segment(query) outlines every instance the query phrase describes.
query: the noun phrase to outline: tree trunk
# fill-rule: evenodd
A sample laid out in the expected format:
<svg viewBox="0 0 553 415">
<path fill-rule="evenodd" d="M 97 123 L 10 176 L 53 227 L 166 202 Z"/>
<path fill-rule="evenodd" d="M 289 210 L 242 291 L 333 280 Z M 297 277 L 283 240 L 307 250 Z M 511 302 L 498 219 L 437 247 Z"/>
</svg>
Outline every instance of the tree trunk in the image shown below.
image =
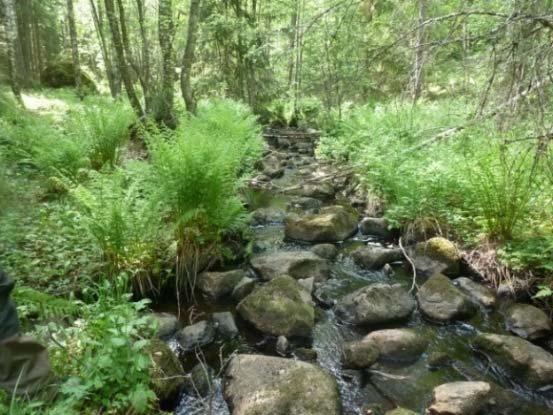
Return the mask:
<svg viewBox="0 0 553 415">
<path fill-rule="evenodd" d="M 172 46 L 174 27 L 172 13 L 172 0 L 159 0 L 158 17 L 158 31 L 159 41 L 162 57 L 162 80 L 161 89 L 159 97 L 158 110 L 156 116 L 156 120 L 170 128 L 176 128 L 176 121 L 174 115 L 174 71 L 173 50 Z"/>
<path fill-rule="evenodd" d="M 144 10 L 144 4 L 142 0 L 136 0 L 138 15 L 138 19 L 142 44 L 142 75 L 143 81 L 144 95 L 145 109 L 146 113 L 150 113 L 152 109 L 151 98 L 151 85 L 150 52 L 150 48 L 145 23 Z"/>
<path fill-rule="evenodd" d="M 289 53 L 288 72 L 288 89 L 291 89 L 294 78 L 295 53 L 297 34 L 298 36 L 298 8 L 299 4 L 297 2 L 294 7 L 294 11 L 292 12 L 290 26 L 289 44 L 289 48 L 290 54 Z"/>
<path fill-rule="evenodd" d="M 79 58 L 77 35 L 74 13 L 73 0 L 67 0 L 67 13 L 70 35 L 72 56 L 73 68 L 77 93 L 82 101 L 84 96 L 82 87 L 81 76 L 81 72 Z"/>
<path fill-rule="evenodd" d="M 201 0 L 191 0 L 189 14 L 187 38 L 185 49 L 182 60 L 180 81 L 181 85 L 181 91 L 187 111 L 191 113 L 196 113 L 196 104 L 193 92 L 191 86 L 191 70 L 194 62 L 195 48 L 200 11 Z"/>
<path fill-rule="evenodd" d="M 13 0 L 4 0 L 3 4 L 5 15 L 4 22 L 7 45 L 8 69 L 10 81 L 10 86 L 17 101 L 23 106 L 23 101 L 21 95 L 21 91 L 18 79 L 16 75 L 15 48 L 18 42 L 17 35 L 17 25 L 14 7 Z"/>
<path fill-rule="evenodd" d="M 126 60 L 120 33 L 119 26 L 115 13 L 113 0 L 105 0 L 105 4 L 106 12 L 112 36 L 113 43 L 116 53 L 119 71 L 124 84 L 131 105 L 138 116 L 143 117 L 144 113 L 140 102 L 136 94 L 130 75 L 128 65 Z"/>
<path fill-rule="evenodd" d="M 104 61 L 105 68 L 111 95 L 113 98 L 117 98 L 119 92 L 116 86 L 115 77 L 113 66 L 110 55 L 107 45 L 104 33 L 103 25 L 100 19 L 94 0 L 90 0 L 90 4 L 92 12 L 93 21 L 100 41 L 100 45 L 101 51 Z"/>
<path fill-rule="evenodd" d="M 418 25 L 416 33 L 415 58 L 413 73 L 412 96 L 413 103 L 416 103 L 420 97 L 422 91 L 424 60 L 424 49 L 423 45 L 425 36 L 425 29 L 424 22 L 426 18 L 426 0 L 418 0 Z"/>
</svg>

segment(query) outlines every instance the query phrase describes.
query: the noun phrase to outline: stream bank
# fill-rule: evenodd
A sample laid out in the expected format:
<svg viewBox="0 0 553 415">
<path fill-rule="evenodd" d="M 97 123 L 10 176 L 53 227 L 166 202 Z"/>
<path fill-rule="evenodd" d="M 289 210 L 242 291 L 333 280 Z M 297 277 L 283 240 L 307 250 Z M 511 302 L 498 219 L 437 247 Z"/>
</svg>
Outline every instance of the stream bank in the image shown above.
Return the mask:
<svg viewBox="0 0 553 415">
<path fill-rule="evenodd" d="M 360 187 L 351 174 L 316 160 L 313 154 L 316 138 L 315 133 L 288 131 L 269 131 L 266 138 L 270 146 L 245 199 L 253 210 L 251 230 L 253 237 L 252 258 L 238 269 L 200 274 L 198 285 L 203 293 L 194 308 L 184 308 L 176 328 L 164 334 L 169 346 L 180 358 L 186 373 L 194 373 L 195 384 L 181 394 L 175 413 L 183 415 L 208 414 L 387 414 L 399 407 L 415 413 L 448 414 L 524 414 L 533 415 L 553 413 L 553 357 L 550 353 L 551 322 L 539 311 L 496 293 L 466 276 L 450 243 L 439 238 L 407 249 L 419 271 L 417 286 L 413 287 L 411 271 L 393 236 L 378 218 L 363 219 L 365 203 Z M 161 304 L 156 311 L 177 315 L 177 304 Z"/>
</svg>

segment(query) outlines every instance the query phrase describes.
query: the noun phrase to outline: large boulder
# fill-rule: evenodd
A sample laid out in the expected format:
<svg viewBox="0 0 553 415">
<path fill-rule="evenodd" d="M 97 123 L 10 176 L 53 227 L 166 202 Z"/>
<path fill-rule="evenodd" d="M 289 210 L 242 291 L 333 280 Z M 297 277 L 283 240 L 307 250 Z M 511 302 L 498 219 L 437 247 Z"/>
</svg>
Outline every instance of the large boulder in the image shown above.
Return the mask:
<svg viewBox="0 0 553 415">
<path fill-rule="evenodd" d="M 217 300 L 231 295 L 234 289 L 242 279 L 246 277 L 246 274 L 244 270 L 239 269 L 225 272 L 204 272 L 199 275 L 197 285 L 204 295 L 213 300 Z"/>
<path fill-rule="evenodd" d="M 417 294 L 418 303 L 421 310 L 426 316 L 433 320 L 440 321 L 447 321 L 463 319 L 472 316 L 476 311 L 474 304 L 470 301 L 468 297 L 455 286 L 450 279 L 441 274 L 436 274 L 428 279 L 420 288 Z"/>
<path fill-rule="evenodd" d="M 294 279 L 288 276 L 280 276 L 259 287 L 240 302 L 237 307 L 240 316 L 249 322 L 261 332 L 277 336 L 281 335 L 288 336 L 310 337 L 313 329 L 315 312 L 311 300 L 311 295 Z"/>
<path fill-rule="evenodd" d="M 428 341 L 420 334 L 416 330 L 404 328 L 402 329 L 387 329 L 374 331 L 364 337 L 362 341 L 373 343 L 379 352 L 379 358 L 384 360 L 405 361 L 409 361 L 416 360 L 426 349 L 428 345 Z"/>
<path fill-rule="evenodd" d="M 261 279 L 268 281 L 276 277 L 283 275 L 288 275 L 297 279 L 301 279 L 313 277 L 317 281 L 324 281 L 328 279 L 330 275 L 330 269 L 328 261 L 309 251 L 280 251 L 272 253 L 258 256 L 251 259 L 251 264 L 254 270 L 260 275 Z"/>
<path fill-rule="evenodd" d="M 199 348 L 207 345 L 215 339 L 215 328 L 211 321 L 207 321 L 203 320 L 191 325 L 185 327 L 176 334 L 177 341 L 185 352 L 194 350 L 195 348 Z"/>
<path fill-rule="evenodd" d="M 76 80 L 74 68 L 72 61 L 68 59 L 62 59 L 48 64 L 41 73 L 41 81 L 43 85 L 54 88 L 69 87 L 76 87 Z M 80 69 L 81 84 L 84 89 L 95 93 L 97 89 L 95 83 L 87 73 Z"/>
<path fill-rule="evenodd" d="M 475 338 L 473 345 L 478 350 L 482 351 L 517 380 L 519 380 L 530 388 L 539 388 L 553 383 L 553 355 L 526 340 L 516 336 L 493 334 L 481 334 Z"/>
<path fill-rule="evenodd" d="M 454 280 L 455 287 L 457 287 L 472 300 L 476 303 L 481 305 L 487 308 L 493 308 L 496 303 L 496 297 L 493 291 L 487 287 L 468 278 L 464 277 L 461 277 Z"/>
<path fill-rule="evenodd" d="M 352 256 L 356 264 L 361 267 L 369 270 L 382 268 L 386 264 L 392 263 L 403 259 L 403 255 L 401 249 L 392 249 L 375 246 L 364 246 L 356 249 L 352 252 Z"/>
<path fill-rule="evenodd" d="M 158 398 L 160 402 L 163 402 L 175 399 L 178 395 L 185 381 L 185 374 L 182 366 L 177 356 L 172 351 L 165 342 L 158 339 L 153 339 L 150 344 L 149 353 L 152 361 L 152 365 L 150 369 L 151 385 L 152 389 Z"/>
<path fill-rule="evenodd" d="M 427 241 L 419 243 L 415 246 L 414 255 L 414 260 L 416 268 L 422 272 L 432 274 L 440 271 L 446 275 L 454 277 L 458 275 L 460 270 L 460 254 L 455 244 L 447 239 L 442 237 L 433 237 Z"/>
<path fill-rule="evenodd" d="M 408 319 L 415 307 L 415 302 L 413 298 L 405 288 L 398 284 L 392 285 L 377 283 L 359 289 L 341 298 L 338 302 L 336 309 L 338 316 L 344 320 L 354 324 L 373 325 L 402 320 Z"/>
<path fill-rule="evenodd" d="M 338 388 L 336 382 L 333 377 L 317 366 L 297 360 L 259 355 L 237 355 L 232 358 L 225 372 L 224 395 L 233 415 L 340 415 L 341 409 Z"/>
<path fill-rule="evenodd" d="M 345 343 L 344 342 L 342 354 L 343 352 L 342 361 L 344 367 L 350 369 L 360 369 L 367 368 L 374 364 L 379 359 L 379 351 L 377 347 L 373 342 L 360 340 L 362 341 L 353 341 Z"/>
<path fill-rule="evenodd" d="M 357 213 L 342 206 L 329 206 L 321 209 L 318 214 L 314 214 L 302 216 L 295 214 L 289 214 L 285 219 L 285 236 L 289 239 L 310 242 L 338 242 L 346 239 L 357 231 Z"/>
<path fill-rule="evenodd" d="M 534 306 L 527 304 L 518 303 L 510 306 L 506 311 L 506 319 L 505 321 L 507 329 L 521 337 L 530 340 L 534 340 L 545 337 L 551 333 L 551 322 L 548 316 L 545 312 Z"/>
<path fill-rule="evenodd" d="M 427 411 L 429 415 L 476 415 L 480 413 L 479 411 L 485 407 L 489 396 L 492 390 L 492 386 L 488 382 L 474 381 L 463 381 L 444 384 L 434 388 L 432 402 Z"/>
<path fill-rule="evenodd" d="M 393 232 L 389 228 L 389 224 L 385 218 L 364 217 L 359 224 L 359 229 L 363 235 L 368 235 L 375 236 L 386 239 L 390 239 L 393 235 Z"/>
</svg>

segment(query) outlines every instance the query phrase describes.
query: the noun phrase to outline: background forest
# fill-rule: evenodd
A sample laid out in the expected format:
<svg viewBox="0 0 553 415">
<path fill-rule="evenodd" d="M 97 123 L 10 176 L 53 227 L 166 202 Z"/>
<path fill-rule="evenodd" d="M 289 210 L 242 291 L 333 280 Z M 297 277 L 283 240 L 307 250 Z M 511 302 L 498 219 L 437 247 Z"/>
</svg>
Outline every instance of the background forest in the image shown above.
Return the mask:
<svg viewBox="0 0 553 415">
<path fill-rule="evenodd" d="M 444 235 L 464 248 L 466 261 L 493 285 L 515 291 L 524 290 L 548 307 L 553 288 L 553 2 L 549 0 L 71 0 L 1 0 L 0 49 L 0 265 L 19 282 L 15 295 L 24 324 L 49 346 L 53 367 L 59 381 L 59 393 L 20 398 L 6 396 L 0 399 L 0 413 L 157 413 L 161 386 L 151 378 L 157 364 L 147 357 L 154 346 L 155 323 L 146 317 L 150 301 L 175 290 L 193 304 L 196 274 L 207 266 L 228 263 L 251 254 L 249 209 L 257 202 L 246 187 L 264 154 L 262 127 L 321 130 L 317 158 L 354 170 L 365 192 L 367 210 L 382 214 L 406 239 L 417 234 Z"/>
</svg>

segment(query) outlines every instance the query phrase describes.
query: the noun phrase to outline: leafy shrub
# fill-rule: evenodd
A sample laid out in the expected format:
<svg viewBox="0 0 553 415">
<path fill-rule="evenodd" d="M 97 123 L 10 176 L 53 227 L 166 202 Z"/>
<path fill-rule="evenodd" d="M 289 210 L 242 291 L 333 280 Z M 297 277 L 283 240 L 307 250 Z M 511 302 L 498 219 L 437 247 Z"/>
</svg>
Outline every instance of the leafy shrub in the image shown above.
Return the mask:
<svg viewBox="0 0 553 415">
<path fill-rule="evenodd" d="M 251 168 L 260 155 L 262 146 L 259 129 L 251 112 L 241 105 L 228 101 L 214 101 L 201 104 L 197 116 L 184 119 L 175 132 L 161 131 L 150 135 L 148 141 L 152 165 L 151 184 L 157 204 L 163 211 L 162 216 L 174 225 L 174 233 L 177 244 L 176 253 L 181 265 L 179 272 L 194 277 L 198 266 L 199 257 L 208 252 L 212 252 L 225 233 L 239 231 L 246 222 L 246 212 L 237 193 L 243 177 Z"/>
<path fill-rule="evenodd" d="M 101 169 L 106 163 L 109 167 L 113 167 L 119 162 L 121 145 L 129 138 L 129 128 L 134 120 L 134 115 L 129 105 L 123 102 L 108 102 L 104 100 L 90 98 L 82 111 L 78 111 L 71 117 L 71 135 L 76 142 L 83 142 L 87 143 L 90 158 L 92 165 L 95 169 Z"/>
<path fill-rule="evenodd" d="M 71 192 L 77 202 L 84 218 L 84 224 L 94 239 L 108 267 L 106 271 L 108 276 L 114 276 L 123 271 L 131 276 L 137 291 L 143 294 L 157 291 L 160 285 L 159 276 L 160 272 L 157 251 L 163 246 L 161 242 L 162 228 L 155 208 L 145 191 L 142 176 L 147 167 L 144 163 L 138 163 L 136 169 L 117 170 L 110 174 L 96 174 L 86 186 L 79 186 Z"/>
<path fill-rule="evenodd" d="M 290 98 L 280 99 L 273 100 L 268 106 L 264 117 L 267 123 L 275 127 L 303 127 L 308 126 L 313 127 L 317 127 L 323 112 L 323 106 L 320 100 L 314 97 L 308 97 L 300 99 L 297 103 L 296 109 L 294 106 L 294 100 L 291 96 Z"/>
<path fill-rule="evenodd" d="M 89 293 L 96 300 L 89 304 L 80 304 L 82 319 L 77 320 L 69 327 L 52 323 L 47 326 L 37 326 L 37 334 L 49 347 L 50 359 L 54 373 L 60 377 L 59 391 L 54 401 L 37 399 L 30 402 L 19 401 L 18 406 L 22 407 L 21 414 L 43 413 L 51 415 L 93 413 L 146 413 L 153 408 L 156 398 L 150 387 L 150 374 L 151 362 L 148 349 L 154 331 L 151 320 L 148 316 L 139 314 L 146 308 L 147 300 L 135 303 L 129 302 L 130 294 L 116 295 L 124 289 L 125 281 L 123 278 L 116 283 L 105 280 L 103 285 Z M 36 412 L 23 410 L 27 406 L 34 407 Z M 55 342 L 49 341 L 53 337 Z"/>
</svg>

